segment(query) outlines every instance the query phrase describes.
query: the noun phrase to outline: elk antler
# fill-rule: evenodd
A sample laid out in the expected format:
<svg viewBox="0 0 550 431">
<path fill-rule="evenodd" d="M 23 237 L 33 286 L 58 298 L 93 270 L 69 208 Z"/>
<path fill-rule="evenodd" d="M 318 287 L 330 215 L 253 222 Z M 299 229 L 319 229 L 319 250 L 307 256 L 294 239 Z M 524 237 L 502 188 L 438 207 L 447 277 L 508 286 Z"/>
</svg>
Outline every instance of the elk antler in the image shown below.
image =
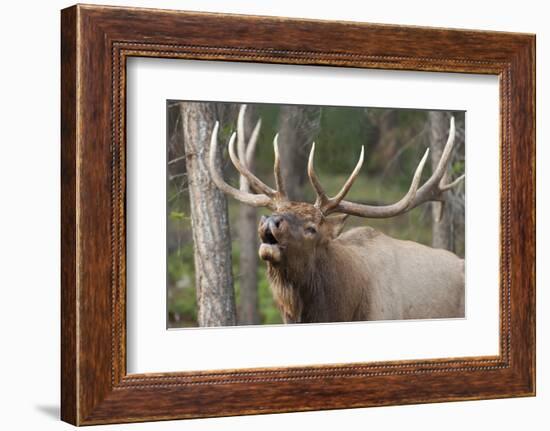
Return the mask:
<svg viewBox="0 0 550 431">
<path fill-rule="evenodd" d="M 258 136 L 261 123 L 257 123 L 249 139 L 248 148 L 246 148 L 244 129 L 244 116 L 246 109 L 246 105 L 242 105 L 239 112 L 237 130 L 237 134 L 233 133 L 228 143 L 229 154 L 234 166 L 241 175 L 241 179 L 245 179 L 257 194 L 250 193 L 247 186 L 241 180 L 241 189 L 239 190 L 226 183 L 224 179 L 217 155 L 217 136 L 220 123 L 216 122 L 212 133 L 210 151 L 209 165 L 213 181 L 222 191 L 240 201 L 247 204 L 257 207 L 267 207 L 272 209 L 276 208 L 278 203 L 288 201 L 283 186 L 278 147 L 278 138 L 276 134 L 274 141 L 275 160 L 274 169 L 276 185 L 277 189 L 275 190 L 268 186 L 259 179 L 249 170 L 248 165 L 252 159 Z M 238 134 L 238 157 L 235 151 L 235 141 Z"/>
<path fill-rule="evenodd" d="M 255 150 L 261 124 L 261 118 L 257 123 L 251 134 L 247 146 L 245 143 L 244 119 L 247 105 L 243 104 L 240 108 L 237 123 L 238 149 L 238 156 L 241 167 L 248 173 L 241 173 L 241 178 L 248 179 L 248 175 L 252 175 L 249 169 Z M 278 195 L 279 200 L 286 200 L 287 196 L 284 187 L 280 165 L 280 159 L 278 147 L 278 134 L 276 134 L 273 141 L 275 158 L 274 165 L 274 172 L 276 187 L 276 191 L 268 187 L 269 191 L 264 188 L 265 184 L 259 188 L 257 182 L 251 182 L 250 185 L 255 192 L 264 193 L 271 195 L 270 193 Z"/>
<path fill-rule="evenodd" d="M 354 170 L 338 194 L 331 198 L 326 195 L 317 177 L 313 167 L 315 144 L 312 145 L 308 163 L 308 174 L 310 181 L 318 196 L 315 205 L 326 215 L 336 212 L 371 218 L 383 218 L 392 217 L 408 211 L 425 202 L 442 199 L 442 194 L 459 183 L 466 175 L 461 176 L 449 184 L 443 184 L 443 179 L 454 142 L 455 132 L 454 117 L 451 116 L 449 136 L 442 155 L 437 167 L 430 178 L 422 187 L 418 188 L 424 166 L 430 149 L 427 149 L 416 170 L 408 191 L 402 199 L 393 204 L 382 206 L 373 206 L 350 202 L 343 199 L 349 191 L 358 174 L 363 162 L 364 152 L 363 148 L 358 162 Z"/>
<path fill-rule="evenodd" d="M 450 124 L 450 129 L 448 139 L 438 164 L 432 175 L 418 191 L 413 201 L 410 206 L 411 209 L 427 201 L 439 201 L 443 200 L 443 193 L 458 185 L 465 177 L 465 173 L 461 175 L 453 181 L 444 185 L 445 173 L 447 169 L 447 165 L 451 155 L 454 143 L 455 135 L 455 122 L 454 117 L 451 117 Z"/>
<path fill-rule="evenodd" d="M 241 163 L 250 169 L 250 166 L 252 166 L 253 158 L 261 126 L 261 119 L 259 119 L 251 133 L 247 144 L 245 136 L 245 127 L 244 125 L 247 106 L 248 105 L 244 104 L 240 106 L 237 122 L 237 153 Z M 240 175 L 240 189 L 243 191 L 250 191 L 250 185 L 245 176 Z M 261 193 L 261 190 L 253 189 L 254 192 Z"/>
<path fill-rule="evenodd" d="M 246 191 L 242 191 L 233 187 L 224 181 L 222 171 L 218 155 L 217 138 L 219 126 L 219 122 L 216 121 L 212 133 L 209 158 L 209 165 L 211 176 L 213 181 L 220 190 L 240 201 L 255 207 L 266 207 L 274 209 L 274 199 L 270 196 L 266 194 L 253 194 Z M 229 141 L 230 156 L 233 153 L 232 159 L 239 160 L 234 155 L 234 145 L 237 133 L 233 133 Z M 245 175 L 249 181 L 252 177 L 258 182 L 271 191 L 273 191 L 254 176 L 249 172 L 250 176 Z M 242 173 L 238 166 L 236 165 L 237 169 Z"/>
</svg>

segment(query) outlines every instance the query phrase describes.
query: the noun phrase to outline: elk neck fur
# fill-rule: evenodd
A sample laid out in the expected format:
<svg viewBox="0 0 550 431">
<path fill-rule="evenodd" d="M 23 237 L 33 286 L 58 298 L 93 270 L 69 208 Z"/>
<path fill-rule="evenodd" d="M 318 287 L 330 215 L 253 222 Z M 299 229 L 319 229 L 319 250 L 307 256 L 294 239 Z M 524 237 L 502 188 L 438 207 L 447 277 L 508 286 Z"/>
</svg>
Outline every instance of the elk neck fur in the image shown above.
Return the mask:
<svg viewBox="0 0 550 431">
<path fill-rule="evenodd" d="M 279 308 L 285 323 L 306 323 L 328 321 L 351 321 L 364 317 L 357 315 L 357 304 L 361 304 L 361 310 L 365 307 L 366 298 L 362 294 L 362 288 L 368 281 L 363 265 L 358 261 L 357 256 L 349 246 L 347 240 L 339 238 L 333 238 L 325 241 L 310 251 L 305 252 L 297 256 L 286 255 L 282 262 L 275 264 L 267 262 L 267 273 L 275 300 Z M 343 291 L 349 285 L 355 286 L 346 295 Z"/>
</svg>

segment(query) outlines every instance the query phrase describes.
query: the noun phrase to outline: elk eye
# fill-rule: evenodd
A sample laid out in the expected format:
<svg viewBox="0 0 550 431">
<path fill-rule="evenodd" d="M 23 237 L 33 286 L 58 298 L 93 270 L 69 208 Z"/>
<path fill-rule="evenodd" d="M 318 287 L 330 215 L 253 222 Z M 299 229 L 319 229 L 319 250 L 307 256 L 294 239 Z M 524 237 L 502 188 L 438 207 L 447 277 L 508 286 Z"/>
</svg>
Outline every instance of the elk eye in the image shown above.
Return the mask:
<svg viewBox="0 0 550 431">
<path fill-rule="evenodd" d="M 311 226 L 309 226 L 305 228 L 305 232 L 312 235 L 316 234 L 317 232 L 316 228 Z"/>
</svg>

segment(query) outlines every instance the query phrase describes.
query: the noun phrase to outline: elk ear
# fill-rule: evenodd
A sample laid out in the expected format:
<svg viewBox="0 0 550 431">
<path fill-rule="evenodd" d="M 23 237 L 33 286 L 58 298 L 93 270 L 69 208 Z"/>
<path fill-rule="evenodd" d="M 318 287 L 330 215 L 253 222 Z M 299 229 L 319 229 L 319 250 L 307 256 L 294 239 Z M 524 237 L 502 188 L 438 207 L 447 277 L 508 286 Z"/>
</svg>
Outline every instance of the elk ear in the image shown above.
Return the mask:
<svg viewBox="0 0 550 431">
<path fill-rule="evenodd" d="M 332 238 L 337 238 L 341 233 L 344 227 L 346 219 L 350 216 L 347 214 L 339 214 L 341 215 L 330 216 L 325 219 L 331 233 Z"/>
</svg>

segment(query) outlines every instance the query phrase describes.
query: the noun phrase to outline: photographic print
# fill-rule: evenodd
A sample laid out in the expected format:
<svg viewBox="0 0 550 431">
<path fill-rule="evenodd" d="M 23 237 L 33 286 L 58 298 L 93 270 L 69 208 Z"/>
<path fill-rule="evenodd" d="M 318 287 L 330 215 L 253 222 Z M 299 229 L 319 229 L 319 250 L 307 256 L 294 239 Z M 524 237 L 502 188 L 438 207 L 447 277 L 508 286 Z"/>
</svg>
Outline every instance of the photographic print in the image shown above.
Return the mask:
<svg viewBox="0 0 550 431">
<path fill-rule="evenodd" d="M 465 112 L 358 107 L 288 105 L 170 100 L 167 104 L 167 322 L 169 328 L 450 318 L 465 318 L 465 144 Z"/>
</svg>

